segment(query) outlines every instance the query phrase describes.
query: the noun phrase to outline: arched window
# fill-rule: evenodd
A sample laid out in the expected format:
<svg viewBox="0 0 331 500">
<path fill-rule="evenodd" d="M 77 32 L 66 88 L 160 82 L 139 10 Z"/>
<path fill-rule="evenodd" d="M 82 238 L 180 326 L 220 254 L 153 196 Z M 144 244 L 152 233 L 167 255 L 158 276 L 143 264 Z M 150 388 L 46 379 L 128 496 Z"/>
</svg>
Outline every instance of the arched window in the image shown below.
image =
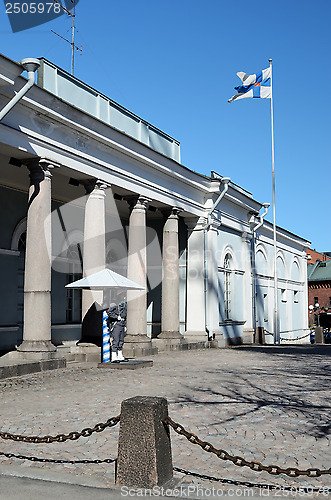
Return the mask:
<svg viewBox="0 0 331 500">
<path fill-rule="evenodd" d="M 256 269 L 256 273 L 260 275 L 266 276 L 268 274 L 267 271 L 267 262 L 266 258 L 264 254 L 261 250 L 258 250 L 256 254 L 255 265 Z"/>
<path fill-rule="evenodd" d="M 16 250 L 20 252 L 23 254 L 25 253 L 26 245 L 26 238 L 27 224 L 27 220 L 25 216 L 19 223 L 18 223 L 13 233 L 11 244 L 11 248 L 12 250 Z"/>
<path fill-rule="evenodd" d="M 298 263 L 295 261 L 294 260 L 292 267 L 291 279 L 294 281 L 299 282 L 300 280 L 300 271 Z"/>
<path fill-rule="evenodd" d="M 20 236 L 18 240 L 17 248 L 18 250 L 19 251 L 24 253 L 26 248 L 26 231 L 24 231 Z"/>
<path fill-rule="evenodd" d="M 24 283 L 25 261 L 26 242 L 27 234 L 27 218 L 25 217 L 19 221 L 14 230 L 11 241 L 11 250 L 21 252 L 18 259 L 17 278 L 17 323 L 19 327 L 19 331 L 17 339 L 21 339 L 23 334 L 24 300 Z"/>
<path fill-rule="evenodd" d="M 286 273 L 284 259 L 283 261 L 282 257 L 278 256 L 277 259 L 277 277 L 283 279 L 287 278 L 286 277 Z"/>
<path fill-rule="evenodd" d="M 224 259 L 224 311 L 225 319 L 227 320 L 231 319 L 231 298 L 232 300 L 231 293 L 231 287 L 231 255 L 227 253 Z"/>
</svg>

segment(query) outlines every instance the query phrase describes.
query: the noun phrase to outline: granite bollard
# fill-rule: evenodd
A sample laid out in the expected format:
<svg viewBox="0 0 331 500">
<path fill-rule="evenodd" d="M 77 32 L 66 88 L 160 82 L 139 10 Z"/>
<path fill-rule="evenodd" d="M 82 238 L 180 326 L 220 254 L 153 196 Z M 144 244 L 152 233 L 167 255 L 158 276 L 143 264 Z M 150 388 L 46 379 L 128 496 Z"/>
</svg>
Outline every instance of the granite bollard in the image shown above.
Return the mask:
<svg viewBox="0 0 331 500">
<path fill-rule="evenodd" d="M 162 422 L 168 415 L 168 404 L 166 399 L 159 397 L 138 396 L 123 401 L 121 407 L 121 413 L 116 480 L 117 485 L 133 486 L 140 488 L 152 488 L 156 486 L 161 486 L 173 478 L 173 472 L 171 448 L 170 435 L 168 426 Z"/>
<path fill-rule="evenodd" d="M 317 326 L 315 329 L 315 344 L 324 344 L 324 338 L 323 327 Z"/>
</svg>

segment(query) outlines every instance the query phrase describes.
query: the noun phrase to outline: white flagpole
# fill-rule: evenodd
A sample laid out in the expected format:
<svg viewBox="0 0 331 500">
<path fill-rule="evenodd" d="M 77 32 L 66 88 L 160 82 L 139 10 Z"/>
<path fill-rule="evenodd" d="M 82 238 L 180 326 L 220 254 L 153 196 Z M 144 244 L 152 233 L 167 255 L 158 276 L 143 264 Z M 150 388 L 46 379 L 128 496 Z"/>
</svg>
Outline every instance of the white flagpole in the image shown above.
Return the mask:
<svg viewBox="0 0 331 500">
<path fill-rule="evenodd" d="M 273 111 L 273 98 L 272 65 L 272 59 L 269 59 L 269 62 L 271 70 L 271 125 L 272 147 L 272 178 L 273 200 L 273 235 L 274 257 L 274 297 L 274 344 L 280 344 L 280 338 L 278 328 L 278 294 L 277 271 L 277 249 L 276 226 L 276 219 L 275 196 L 275 178 L 274 155 L 274 134 Z"/>
</svg>

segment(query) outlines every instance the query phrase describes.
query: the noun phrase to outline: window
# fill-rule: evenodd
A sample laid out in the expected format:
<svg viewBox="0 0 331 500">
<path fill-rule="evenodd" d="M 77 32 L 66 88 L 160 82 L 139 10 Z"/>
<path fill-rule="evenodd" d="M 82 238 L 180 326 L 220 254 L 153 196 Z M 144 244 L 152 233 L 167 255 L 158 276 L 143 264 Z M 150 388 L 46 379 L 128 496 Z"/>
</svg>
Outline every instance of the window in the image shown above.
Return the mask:
<svg viewBox="0 0 331 500">
<path fill-rule="evenodd" d="M 314 297 L 314 305 L 318 303 L 319 303 L 318 298 L 319 297 Z"/>
<path fill-rule="evenodd" d="M 20 236 L 18 239 L 17 246 L 17 250 L 24 253 L 26 249 L 26 231 L 24 231 Z"/>
<path fill-rule="evenodd" d="M 294 303 L 298 303 L 299 301 L 299 293 L 298 291 L 294 291 L 293 296 L 294 299 Z"/>
<path fill-rule="evenodd" d="M 268 322 L 268 296 L 267 294 L 263 294 L 263 300 L 264 316 L 264 322 Z"/>
<path fill-rule="evenodd" d="M 66 323 L 80 323 L 81 319 L 82 305 L 82 294 L 81 290 L 77 289 L 73 289 L 67 288 L 66 291 Z M 67 284 L 82 278 L 81 273 L 71 273 L 67 275 Z"/>
<path fill-rule="evenodd" d="M 231 318 L 231 270 L 230 265 L 231 257 L 228 253 L 225 257 L 224 262 L 224 303 L 225 319 L 228 320 Z"/>
<path fill-rule="evenodd" d="M 329 307 L 331 307 L 331 297 L 329 297 Z"/>
<path fill-rule="evenodd" d="M 286 289 L 281 289 L 281 301 L 283 302 L 287 302 Z"/>
</svg>

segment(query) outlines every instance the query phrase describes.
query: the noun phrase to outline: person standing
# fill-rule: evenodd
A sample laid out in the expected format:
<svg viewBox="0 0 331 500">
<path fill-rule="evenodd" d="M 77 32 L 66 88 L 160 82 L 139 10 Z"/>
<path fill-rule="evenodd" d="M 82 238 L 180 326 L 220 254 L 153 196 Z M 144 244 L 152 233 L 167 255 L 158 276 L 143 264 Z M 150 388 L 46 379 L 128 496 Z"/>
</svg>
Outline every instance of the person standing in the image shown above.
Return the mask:
<svg viewBox="0 0 331 500">
<path fill-rule="evenodd" d="M 111 303 L 107 312 L 108 316 L 107 324 L 112 338 L 111 357 L 111 362 L 114 363 L 121 362 L 125 362 L 129 360 L 124 357 L 122 352 L 126 327 L 127 310 L 126 301 L 122 300 L 118 306 L 114 303 Z"/>
</svg>

